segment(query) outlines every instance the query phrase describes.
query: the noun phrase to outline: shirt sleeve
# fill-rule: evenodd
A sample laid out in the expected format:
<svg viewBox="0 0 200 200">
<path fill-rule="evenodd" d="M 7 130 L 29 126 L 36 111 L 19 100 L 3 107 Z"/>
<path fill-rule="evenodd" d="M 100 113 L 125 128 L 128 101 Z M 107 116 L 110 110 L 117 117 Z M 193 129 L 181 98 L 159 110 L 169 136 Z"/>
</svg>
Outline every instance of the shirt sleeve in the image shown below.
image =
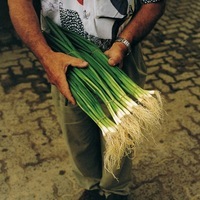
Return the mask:
<svg viewBox="0 0 200 200">
<path fill-rule="evenodd" d="M 153 3 L 159 2 L 163 0 L 142 0 L 141 2 L 144 4 Z"/>
</svg>

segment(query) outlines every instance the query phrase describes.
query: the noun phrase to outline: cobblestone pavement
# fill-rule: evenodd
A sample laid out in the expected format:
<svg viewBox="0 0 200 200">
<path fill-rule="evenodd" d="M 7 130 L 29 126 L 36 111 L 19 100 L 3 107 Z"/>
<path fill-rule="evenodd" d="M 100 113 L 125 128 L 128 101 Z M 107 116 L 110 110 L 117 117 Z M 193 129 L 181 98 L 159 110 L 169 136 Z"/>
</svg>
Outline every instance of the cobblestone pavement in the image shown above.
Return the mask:
<svg viewBox="0 0 200 200">
<path fill-rule="evenodd" d="M 143 41 L 143 48 L 149 75 L 147 81 L 146 88 L 160 90 L 165 100 L 164 104 L 167 114 L 162 131 L 155 133 L 155 139 L 156 145 L 147 142 L 144 148 L 139 149 L 133 165 L 133 180 L 131 200 L 200 200 L 200 194 L 200 108 L 199 102 L 200 92 L 200 6 L 200 1 L 192 0 L 168 0 L 166 12 L 149 36 Z M 56 119 L 54 108 L 52 104 L 49 85 L 46 79 L 45 73 L 33 54 L 14 37 L 14 32 L 3 33 L 0 38 L 1 45 L 0 50 L 0 136 L 0 200 L 76 200 L 81 190 L 71 174 L 70 167 L 64 141 Z M 10 44 L 5 45 L 5 38 L 12 38 Z"/>
</svg>

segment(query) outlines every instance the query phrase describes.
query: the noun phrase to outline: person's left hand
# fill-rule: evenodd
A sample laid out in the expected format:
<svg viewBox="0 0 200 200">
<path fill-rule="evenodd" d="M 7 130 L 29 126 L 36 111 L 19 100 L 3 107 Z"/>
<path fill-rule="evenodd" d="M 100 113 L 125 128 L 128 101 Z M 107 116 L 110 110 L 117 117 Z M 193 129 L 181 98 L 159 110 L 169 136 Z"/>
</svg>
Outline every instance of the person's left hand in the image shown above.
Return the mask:
<svg viewBox="0 0 200 200">
<path fill-rule="evenodd" d="M 112 66 L 119 65 L 119 67 L 121 67 L 123 62 L 123 59 L 126 54 L 127 50 L 127 48 L 123 43 L 119 42 L 114 42 L 110 49 L 109 49 L 103 53 L 109 58 L 108 63 Z"/>
</svg>

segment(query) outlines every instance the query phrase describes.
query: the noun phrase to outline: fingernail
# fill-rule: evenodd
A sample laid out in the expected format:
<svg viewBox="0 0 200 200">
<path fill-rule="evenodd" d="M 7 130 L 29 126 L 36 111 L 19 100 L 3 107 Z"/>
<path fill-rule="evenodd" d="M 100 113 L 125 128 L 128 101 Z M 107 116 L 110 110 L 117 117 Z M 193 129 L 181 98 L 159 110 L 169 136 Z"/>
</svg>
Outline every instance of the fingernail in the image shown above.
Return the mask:
<svg viewBox="0 0 200 200">
<path fill-rule="evenodd" d="M 88 62 L 84 61 L 83 62 L 84 65 L 88 65 Z"/>
<path fill-rule="evenodd" d="M 73 105 L 76 105 L 76 102 L 74 101 L 70 103 Z"/>
<path fill-rule="evenodd" d="M 111 60 L 110 58 L 109 63 L 111 66 L 115 66 L 115 63 L 112 58 Z"/>
</svg>

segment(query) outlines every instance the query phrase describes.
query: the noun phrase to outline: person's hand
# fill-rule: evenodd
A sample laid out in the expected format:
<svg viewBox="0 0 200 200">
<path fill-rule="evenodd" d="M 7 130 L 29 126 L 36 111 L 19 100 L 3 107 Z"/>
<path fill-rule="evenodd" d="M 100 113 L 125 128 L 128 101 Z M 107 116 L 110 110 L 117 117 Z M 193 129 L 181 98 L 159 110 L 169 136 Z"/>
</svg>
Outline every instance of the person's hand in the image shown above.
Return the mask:
<svg viewBox="0 0 200 200">
<path fill-rule="evenodd" d="M 49 82 L 57 87 L 60 92 L 65 96 L 70 103 L 74 105 L 76 102 L 70 90 L 69 85 L 67 81 L 66 75 L 67 69 L 69 66 L 83 68 L 87 66 L 88 64 L 87 62 L 78 58 L 73 57 L 63 53 L 56 52 L 50 51 L 44 55 L 40 61 L 44 68 L 47 74 Z"/>
<path fill-rule="evenodd" d="M 126 55 L 127 49 L 127 48 L 123 43 L 119 42 L 114 42 L 110 49 L 109 49 L 103 53 L 109 58 L 108 63 L 112 66 L 119 65 L 119 67 L 122 66 L 124 56 Z"/>
</svg>

